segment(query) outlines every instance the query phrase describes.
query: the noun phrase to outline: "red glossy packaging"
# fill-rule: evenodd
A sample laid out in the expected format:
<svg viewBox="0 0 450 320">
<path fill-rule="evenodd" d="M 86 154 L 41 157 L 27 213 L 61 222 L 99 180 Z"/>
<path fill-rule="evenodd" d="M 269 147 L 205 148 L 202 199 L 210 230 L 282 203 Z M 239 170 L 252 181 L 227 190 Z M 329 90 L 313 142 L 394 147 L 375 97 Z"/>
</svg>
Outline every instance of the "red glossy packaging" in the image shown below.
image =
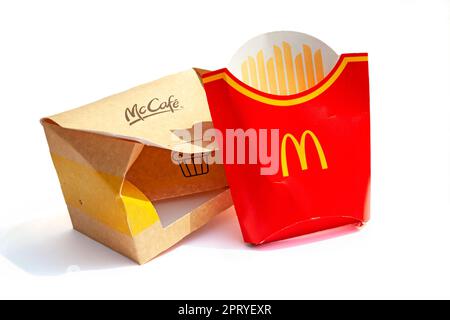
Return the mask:
<svg viewBox="0 0 450 320">
<path fill-rule="evenodd" d="M 369 218 L 370 180 L 370 123 L 368 61 L 368 54 L 342 54 L 330 74 L 311 88 L 298 94 L 285 96 L 269 94 L 253 88 L 238 79 L 225 68 L 203 75 L 203 81 L 214 125 L 225 137 L 226 129 L 279 129 L 279 150 L 280 168 L 275 175 L 262 175 L 261 170 L 265 165 L 260 160 L 255 164 L 225 163 L 225 169 L 236 211 L 245 241 L 254 244 L 283 239 L 349 224 L 363 225 Z M 225 159 L 227 150 L 223 149 Z"/>
</svg>

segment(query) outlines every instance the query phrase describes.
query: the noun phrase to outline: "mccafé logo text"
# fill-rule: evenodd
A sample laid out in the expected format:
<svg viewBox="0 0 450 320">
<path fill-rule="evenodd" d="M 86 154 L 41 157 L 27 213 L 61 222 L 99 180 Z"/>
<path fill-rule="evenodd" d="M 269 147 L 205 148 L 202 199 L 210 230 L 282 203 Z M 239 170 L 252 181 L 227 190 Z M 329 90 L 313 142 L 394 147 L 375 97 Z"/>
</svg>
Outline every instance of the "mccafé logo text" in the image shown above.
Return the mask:
<svg viewBox="0 0 450 320">
<path fill-rule="evenodd" d="M 249 165 L 260 164 L 260 175 L 277 175 L 280 171 L 280 159 L 281 161 L 281 172 L 283 177 L 289 177 L 289 172 L 287 150 L 288 146 L 294 146 L 301 170 L 304 171 L 308 169 L 306 149 L 306 144 L 313 143 L 321 165 L 322 170 L 328 169 L 328 165 L 326 156 L 318 137 L 310 130 L 305 130 L 297 137 L 291 133 L 287 133 L 280 139 L 279 129 L 248 129 L 244 131 L 243 129 L 225 129 L 225 137 L 221 131 L 211 128 L 203 132 L 201 123 L 193 126 L 193 130 L 178 130 L 176 134 L 183 141 L 206 142 L 211 141 L 211 143 L 204 148 L 216 151 L 211 153 L 204 159 L 206 163 L 211 164 L 215 163 L 222 164 L 251 164 Z M 172 153 L 172 161 L 177 164 L 181 161 L 188 162 L 192 159 L 200 159 L 203 157 L 186 157 L 176 152 Z M 201 160 L 191 160 L 196 164 L 201 163 Z M 289 160 L 291 167 L 293 159 Z M 225 150 L 225 157 L 223 153 Z"/>
<path fill-rule="evenodd" d="M 134 104 L 131 108 L 129 107 L 125 109 L 125 118 L 130 126 L 147 118 L 153 116 L 164 113 L 170 112 L 172 113 L 179 110 L 183 108 L 179 103 L 178 99 L 175 98 L 174 95 L 170 95 L 167 99 L 161 100 L 158 98 L 153 98 L 145 105 L 138 106 L 138 104 Z"/>
</svg>

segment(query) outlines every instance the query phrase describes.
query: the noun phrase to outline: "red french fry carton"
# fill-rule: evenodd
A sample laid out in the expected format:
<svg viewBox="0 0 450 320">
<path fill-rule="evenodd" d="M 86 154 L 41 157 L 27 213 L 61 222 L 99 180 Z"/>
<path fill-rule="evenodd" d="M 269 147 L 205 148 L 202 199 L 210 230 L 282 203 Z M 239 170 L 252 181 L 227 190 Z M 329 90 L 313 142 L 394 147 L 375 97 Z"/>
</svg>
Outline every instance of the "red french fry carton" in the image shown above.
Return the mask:
<svg viewBox="0 0 450 320">
<path fill-rule="evenodd" d="M 303 37 L 300 43 L 290 39 L 275 43 L 265 35 L 264 42 L 270 42 L 269 50 L 255 50 L 246 55 L 241 55 L 242 68 L 236 72 L 223 69 L 204 74 L 203 81 L 214 125 L 227 140 L 222 148 L 225 170 L 244 240 L 254 245 L 297 236 L 350 224 L 363 225 L 369 218 L 370 178 L 370 124 L 368 58 L 366 53 L 343 54 L 333 59 L 333 54 L 327 54 L 328 47 L 314 38 Z M 240 131 L 246 132 L 250 129 L 258 133 L 258 141 L 252 140 L 252 135 L 246 135 L 246 150 L 261 148 L 262 144 L 266 143 L 266 149 L 270 151 L 270 146 L 275 145 L 271 150 L 273 159 L 278 158 L 278 170 L 271 169 L 261 156 L 243 161 L 227 161 L 236 156 L 237 149 L 228 149 L 229 139 L 226 133 Z M 257 47 L 253 41 L 251 48 Z"/>
</svg>

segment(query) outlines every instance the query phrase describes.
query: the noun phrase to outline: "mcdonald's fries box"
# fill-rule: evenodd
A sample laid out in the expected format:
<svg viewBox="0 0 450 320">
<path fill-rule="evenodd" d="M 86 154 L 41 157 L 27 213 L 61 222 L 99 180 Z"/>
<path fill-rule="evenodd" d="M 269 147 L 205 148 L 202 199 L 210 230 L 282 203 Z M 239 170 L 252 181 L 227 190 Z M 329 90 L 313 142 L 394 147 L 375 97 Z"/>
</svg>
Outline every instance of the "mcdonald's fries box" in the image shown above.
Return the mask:
<svg viewBox="0 0 450 320">
<path fill-rule="evenodd" d="M 210 125 L 211 120 L 204 90 L 199 77 L 203 70 L 191 69 L 129 90 L 67 112 L 41 119 L 47 139 L 51 155 L 74 228 L 79 231 L 141 264 L 148 261 L 206 223 L 215 215 L 231 206 L 232 202 L 222 165 L 207 162 L 208 158 L 214 150 L 198 143 L 193 144 L 191 139 L 182 139 L 173 133 L 177 130 L 189 130 L 196 124 Z"/>
<path fill-rule="evenodd" d="M 203 81 L 214 125 L 227 140 L 240 140 L 244 144 L 228 148 L 230 144 L 222 148 L 226 174 L 245 242 L 256 244 L 292 237 L 349 224 L 362 225 L 369 220 L 370 180 L 370 119 L 368 65 L 368 55 L 364 53 L 338 55 L 322 41 L 308 35 L 296 32 L 273 32 L 256 37 L 244 45 L 235 55 L 227 68 L 203 74 Z"/>
</svg>

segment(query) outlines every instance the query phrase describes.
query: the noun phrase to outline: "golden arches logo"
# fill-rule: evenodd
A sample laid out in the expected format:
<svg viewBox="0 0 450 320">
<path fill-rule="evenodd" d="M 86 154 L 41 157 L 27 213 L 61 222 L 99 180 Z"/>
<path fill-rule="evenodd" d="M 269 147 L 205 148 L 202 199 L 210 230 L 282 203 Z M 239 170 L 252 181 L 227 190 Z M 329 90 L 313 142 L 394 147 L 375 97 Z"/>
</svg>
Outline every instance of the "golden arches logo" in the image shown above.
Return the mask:
<svg viewBox="0 0 450 320">
<path fill-rule="evenodd" d="M 281 151 L 281 164 L 283 177 L 289 176 L 289 172 L 287 163 L 286 148 L 287 140 L 290 139 L 293 143 L 295 147 L 300 161 L 301 169 L 306 171 L 308 168 L 305 149 L 306 137 L 309 136 L 311 137 L 314 143 L 320 160 L 321 166 L 323 170 L 327 169 L 328 167 L 327 161 L 323 150 L 321 145 L 318 139 L 314 133 L 309 130 L 305 130 L 302 135 L 299 143 L 297 139 L 293 135 L 289 133 L 285 134 L 282 140 Z"/>
</svg>

